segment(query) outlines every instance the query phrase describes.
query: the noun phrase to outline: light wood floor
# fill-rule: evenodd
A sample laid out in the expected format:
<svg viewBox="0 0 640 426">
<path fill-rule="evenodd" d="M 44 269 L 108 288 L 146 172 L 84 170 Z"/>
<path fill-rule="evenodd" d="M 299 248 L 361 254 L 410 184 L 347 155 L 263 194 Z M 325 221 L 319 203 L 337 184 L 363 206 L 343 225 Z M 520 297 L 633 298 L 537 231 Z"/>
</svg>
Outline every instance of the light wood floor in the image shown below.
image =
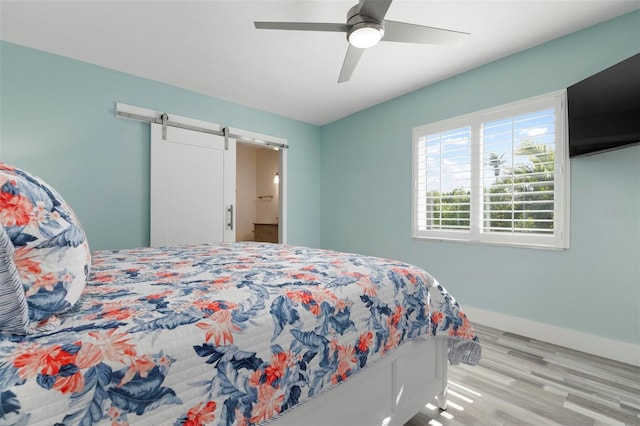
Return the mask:
<svg viewBox="0 0 640 426">
<path fill-rule="evenodd" d="M 433 403 L 428 405 L 404 426 L 478 425 L 640 425 L 640 367 L 621 363 L 479 325 L 474 325 L 484 350 L 480 365 L 472 367 L 464 365 L 449 366 L 449 406 L 447 411 L 440 412 Z"/>
</svg>

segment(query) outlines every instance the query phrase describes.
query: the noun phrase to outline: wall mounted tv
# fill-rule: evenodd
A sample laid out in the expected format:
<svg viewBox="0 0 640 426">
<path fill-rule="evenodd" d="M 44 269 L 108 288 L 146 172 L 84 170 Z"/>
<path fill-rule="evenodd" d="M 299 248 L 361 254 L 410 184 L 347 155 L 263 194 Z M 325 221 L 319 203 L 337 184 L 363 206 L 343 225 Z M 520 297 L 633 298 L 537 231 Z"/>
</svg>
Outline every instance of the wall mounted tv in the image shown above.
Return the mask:
<svg viewBox="0 0 640 426">
<path fill-rule="evenodd" d="M 569 151 L 571 157 L 616 149 L 629 145 L 640 143 L 640 53 L 629 58 L 567 88 L 569 140 Z"/>
</svg>

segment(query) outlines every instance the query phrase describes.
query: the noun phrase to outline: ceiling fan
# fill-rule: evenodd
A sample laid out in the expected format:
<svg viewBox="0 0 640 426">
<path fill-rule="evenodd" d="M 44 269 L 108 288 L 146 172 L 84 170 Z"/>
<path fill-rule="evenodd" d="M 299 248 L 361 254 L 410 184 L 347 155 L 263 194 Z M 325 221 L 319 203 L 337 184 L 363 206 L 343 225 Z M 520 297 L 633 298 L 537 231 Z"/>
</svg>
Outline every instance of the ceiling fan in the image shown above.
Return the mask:
<svg viewBox="0 0 640 426">
<path fill-rule="evenodd" d="M 380 41 L 385 41 L 427 44 L 461 45 L 469 35 L 469 33 L 393 21 L 384 19 L 392 0 L 362 0 L 347 12 L 347 23 L 281 22 L 254 22 L 256 29 L 342 32 L 346 33 L 349 45 L 337 83 L 348 81 L 365 50 L 376 45 Z"/>
</svg>

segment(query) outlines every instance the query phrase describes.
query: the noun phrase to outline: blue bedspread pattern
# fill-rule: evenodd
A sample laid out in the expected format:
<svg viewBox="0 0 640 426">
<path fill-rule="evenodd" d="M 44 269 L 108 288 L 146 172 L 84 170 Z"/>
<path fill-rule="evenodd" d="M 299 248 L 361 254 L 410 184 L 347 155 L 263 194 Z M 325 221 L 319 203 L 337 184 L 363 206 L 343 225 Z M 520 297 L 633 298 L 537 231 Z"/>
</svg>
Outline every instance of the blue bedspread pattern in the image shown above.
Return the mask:
<svg viewBox="0 0 640 426">
<path fill-rule="evenodd" d="M 59 330 L 37 336 L 3 336 L 0 342 L 0 423 L 85 425 L 100 424 L 250 425 L 264 423 L 301 402 L 333 387 L 410 339 L 425 336 L 450 339 L 450 361 L 476 364 L 480 355 L 478 339 L 457 302 L 425 271 L 409 264 L 372 257 L 292 246 L 250 243 L 223 244 L 93 252 L 93 272 L 80 300 L 71 310 L 60 316 L 63 322 Z"/>
</svg>

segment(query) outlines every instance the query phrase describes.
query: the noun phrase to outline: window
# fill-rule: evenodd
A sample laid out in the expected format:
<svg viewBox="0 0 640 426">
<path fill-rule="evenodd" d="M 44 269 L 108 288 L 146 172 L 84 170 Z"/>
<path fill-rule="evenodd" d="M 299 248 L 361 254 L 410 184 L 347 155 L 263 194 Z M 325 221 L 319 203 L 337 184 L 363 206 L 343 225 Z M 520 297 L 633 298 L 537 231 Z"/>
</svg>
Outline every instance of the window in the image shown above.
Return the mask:
<svg viewBox="0 0 640 426">
<path fill-rule="evenodd" d="M 568 155 L 566 131 L 566 92 L 562 91 L 418 127 L 413 129 L 413 237 L 561 249 L 568 247 Z"/>
</svg>

